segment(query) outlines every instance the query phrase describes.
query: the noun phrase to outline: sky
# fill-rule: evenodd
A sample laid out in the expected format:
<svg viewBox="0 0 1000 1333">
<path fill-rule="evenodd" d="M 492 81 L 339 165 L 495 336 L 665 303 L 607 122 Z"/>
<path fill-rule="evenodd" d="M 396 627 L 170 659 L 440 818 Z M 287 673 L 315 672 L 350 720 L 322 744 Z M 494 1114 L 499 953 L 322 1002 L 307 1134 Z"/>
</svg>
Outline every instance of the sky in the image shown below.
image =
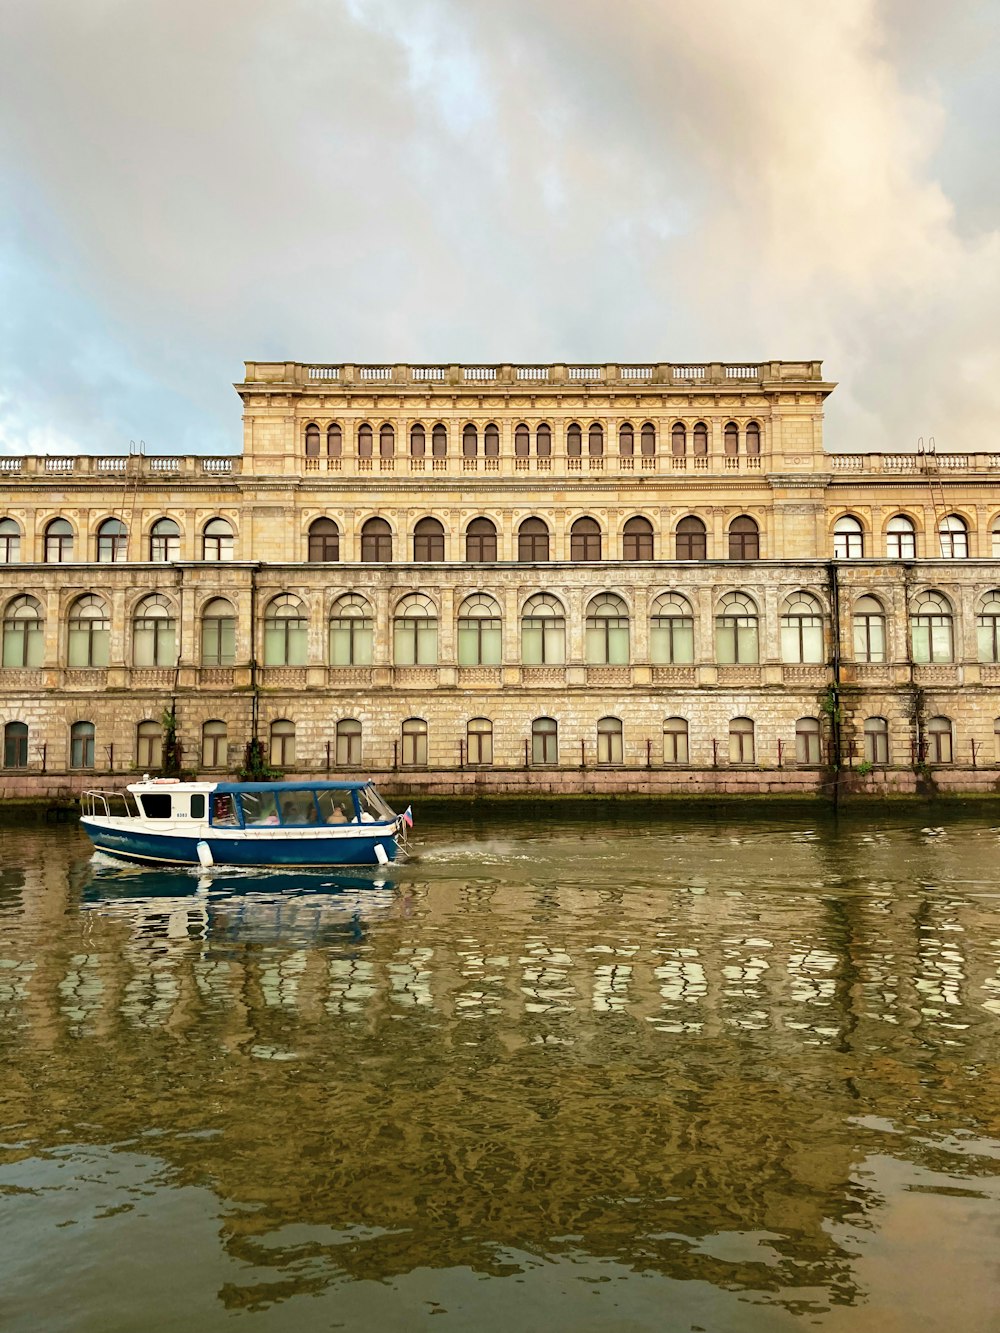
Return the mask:
<svg viewBox="0 0 1000 1333">
<path fill-rule="evenodd" d="M 13 453 L 117 452 L 142 439 L 150 453 L 230 451 L 240 447 L 240 403 L 232 389 L 246 360 L 395 362 L 821 360 L 839 386 L 827 406 L 827 448 L 905 450 L 933 436 L 939 449 L 990 450 L 1000 446 L 1000 0 L 438 0 L 0 0 L 0 450 Z"/>
</svg>

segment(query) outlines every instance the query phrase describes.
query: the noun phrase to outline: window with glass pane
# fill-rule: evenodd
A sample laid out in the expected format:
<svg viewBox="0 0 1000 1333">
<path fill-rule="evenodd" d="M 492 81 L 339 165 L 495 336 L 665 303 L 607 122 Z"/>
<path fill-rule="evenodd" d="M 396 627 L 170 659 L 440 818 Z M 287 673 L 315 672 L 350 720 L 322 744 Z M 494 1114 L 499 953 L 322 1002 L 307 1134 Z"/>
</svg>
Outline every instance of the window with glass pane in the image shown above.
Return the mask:
<svg viewBox="0 0 1000 1333">
<path fill-rule="evenodd" d="M 530 434 L 528 426 L 524 423 L 520 423 L 515 427 L 514 438 L 514 451 L 515 457 L 528 457 L 530 454 Z"/>
<path fill-rule="evenodd" d="M 646 422 L 641 426 L 640 439 L 640 452 L 643 457 L 651 457 L 655 456 L 656 450 L 656 433 L 655 426 L 650 422 Z"/>
<path fill-rule="evenodd" d="M 94 595 L 87 595 L 76 600 L 70 609 L 68 620 L 67 665 L 71 668 L 94 668 L 107 667 L 109 663 L 110 639 L 110 623 L 106 606 L 102 599 Z"/>
<path fill-rule="evenodd" d="M 83 768 L 93 768 L 95 763 L 95 725 L 86 721 L 78 721 L 73 724 L 70 731 L 70 767 L 78 769 Z"/>
<path fill-rule="evenodd" d="M 599 765 L 621 765 L 623 761 L 623 729 L 620 719 L 613 717 L 600 718 L 597 724 L 597 759 Z"/>
<path fill-rule="evenodd" d="M 499 665 L 501 661 L 501 614 L 499 604 L 491 597 L 484 594 L 476 594 L 464 600 L 459 609 L 458 624 L 458 661 L 460 666 L 485 665 Z"/>
<path fill-rule="evenodd" d="M 759 530 L 756 521 L 747 515 L 740 515 L 733 520 L 729 528 L 729 559 L 734 560 L 755 560 L 759 558 Z"/>
<path fill-rule="evenodd" d="M 155 522 L 150 531 L 150 561 L 155 562 L 169 562 L 180 559 L 180 530 L 178 525 L 173 519 L 163 518 Z"/>
<path fill-rule="evenodd" d="M 994 559 L 1000 558 L 1000 524 L 993 527 L 991 534 L 991 554 Z"/>
<path fill-rule="evenodd" d="M 592 600 L 587 609 L 585 628 L 585 659 L 588 664 L 603 665 L 623 665 L 629 663 L 629 618 L 627 606 L 621 598 L 614 594 L 603 594 Z"/>
<path fill-rule="evenodd" d="M 5 518 L 0 521 L 0 564 L 18 563 L 20 554 L 20 528 L 14 519 Z"/>
<path fill-rule="evenodd" d="M 577 519 L 571 526 L 570 557 L 572 561 L 595 561 L 601 559 L 601 529 L 596 520 L 588 516 Z"/>
<path fill-rule="evenodd" d="M 367 423 L 362 423 L 358 428 L 357 437 L 358 453 L 358 457 L 362 459 L 370 459 L 373 455 L 373 434 L 371 425 Z"/>
<path fill-rule="evenodd" d="M 695 516 L 688 516 L 681 519 L 677 525 L 675 537 L 676 543 L 676 559 L 681 560 L 705 560 L 707 553 L 707 541 L 705 524 Z"/>
<path fill-rule="evenodd" d="M 428 745 L 427 723 L 422 719 L 411 718 L 403 722 L 401 732 L 402 751 L 401 762 L 403 766 L 423 766 L 427 765 Z"/>
<path fill-rule="evenodd" d="M 864 727 L 864 757 L 867 763 L 885 765 L 889 763 L 889 736 L 887 719 L 880 717 L 870 717 L 865 720 Z"/>
<path fill-rule="evenodd" d="M 207 522 L 203 530 L 203 557 L 205 561 L 219 562 L 232 560 L 234 555 L 234 538 L 231 526 L 227 520 L 220 518 L 213 518 Z"/>
<path fill-rule="evenodd" d="M 499 448 L 500 440 L 498 426 L 494 423 L 488 423 L 485 428 L 484 433 L 484 457 L 495 457 L 499 456 L 500 449 Z"/>
<path fill-rule="evenodd" d="M 330 643 L 330 665 L 336 667 L 359 666 L 370 666 L 373 660 L 373 614 L 369 603 L 358 594 L 346 594 L 335 601 L 332 608 L 329 625 Z"/>
<path fill-rule="evenodd" d="M 693 615 L 689 602 L 679 594 L 665 592 L 655 599 L 651 608 L 650 631 L 650 657 L 653 664 L 686 664 L 694 661 Z"/>
<path fill-rule="evenodd" d="M 339 560 L 339 530 L 335 521 L 327 517 L 322 517 L 312 522 L 308 531 L 308 561 L 312 563 L 335 562 Z"/>
<path fill-rule="evenodd" d="M 425 456 L 426 444 L 426 435 L 424 425 L 417 423 L 410 428 L 410 455 L 414 458 L 422 458 Z"/>
<path fill-rule="evenodd" d="M 724 453 L 728 456 L 736 456 L 738 453 L 738 437 L 739 435 L 737 423 L 731 421 L 727 423 L 724 429 Z"/>
<path fill-rule="evenodd" d="M 544 423 L 539 424 L 536 430 L 536 455 L 539 457 L 550 457 L 552 449 L 552 437 L 551 428 L 548 423 Z"/>
<path fill-rule="evenodd" d="M 837 519 L 834 528 L 834 558 L 839 559 L 849 559 L 862 558 L 864 554 L 863 537 L 863 527 L 860 521 L 853 516 L 845 515 Z"/>
<path fill-rule="evenodd" d="M 474 424 L 469 423 L 463 428 L 462 437 L 462 453 L 464 458 L 476 458 L 478 451 L 478 434 L 477 429 Z"/>
<path fill-rule="evenodd" d="M 340 458 L 343 450 L 343 435 L 342 428 L 339 423 L 333 422 L 328 425 L 326 434 L 327 454 L 328 458 Z"/>
<path fill-rule="evenodd" d="M 943 716 L 935 716 L 928 721 L 926 732 L 928 762 L 936 764 L 949 764 L 953 762 L 953 733 L 951 720 Z"/>
<path fill-rule="evenodd" d="M 145 770 L 151 770 L 162 766 L 163 746 L 162 728 L 160 723 L 154 720 L 145 720 L 138 724 L 136 734 L 136 766 Z"/>
<path fill-rule="evenodd" d="M 1000 763 L 1000 716 L 994 720 L 994 757 L 996 763 Z"/>
<path fill-rule="evenodd" d="M 526 562 L 549 561 L 549 532 L 546 523 L 540 518 L 533 517 L 524 520 L 518 530 L 518 561 Z"/>
<path fill-rule="evenodd" d="M 28 746 L 29 730 L 27 724 L 19 721 L 6 723 L 4 730 L 4 768 L 26 768 L 28 763 Z"/>
<path fill-rule="evenodd" d="M 523 665 L 563 664 L 565 660 L 565 614 L 562 604 L 552 595 L 543 593 L 532 596 L 524 604 L 521 619 L 521 656 Z"/>
<path fill-rule="evenodd" d="M 443 525 L 437 519 L 426 517 L 416 522 L 413 539 L 414 560 L 423 562 L 434 561 L 443 561 L 445 557 L 445 541 Z"/>
<path fill-rule="evenodd" d="M 858 662 L 880 663 L 886 661 L 886 619 L 882 604 L 873 596 L 865 596 L 858 599 L 854 606 L 853 619 L 853 636 L 854 660 Z"/>
<path fill-rule="evenodd" d="M 306 666 L 308 659 L 308 622 L 305 609 L 299 599 L 293 595 L 283 594 L 272 600 L 266 609 L 264 621 L 264 641 L 263 664 L 267 666 Z"/>
<path fill-rule="evenodd" d="M 685 423 L 679 422 L 675 422 L 671 429 L 671 451 L 674 456 L 682 456 L 686 454 L 687 446 L 687 435 Z"/>
<path fill-rule="evenodd" d="M 493 726 L 491 720 L 484 718 L 474 718 L 467 723 L 467 763 L 471 765 L 489 765 L 493 763 Z"/>
<path fill-rule="evenodd" d="M 603 427 L 599 422 L 595 422 L 590 425 L 588 433 L 588 450 L 589 456 L 593 457 L 602 456 L 604 451 L 604 434 Z"/>
<path fill-rule="evenodd" d="M 758 616 L 756 607 L 752 600 L 744 594 L 732 593 L 723 597 L 716 619 L 716 659 L 719 664 L 755 663 L 758 659 Z"/>
<path fill-rule="evenodd" d="M 796 762 L 801 765 L 818 765 L 822 762 L 821 743 L 821 729 L 819 719 L 812 717 L 805 717 L 797 720 L 795 732 L 795 752 Z"/>
<path fill-rule="evenodd" d="M 293 766 L 296 761 L 296 738 L 294 722 L 286 719 L 279 719 L 270 724 L 270 744 L 269 761 L 272 766 L 283 769 Z"/>
<path fill-rule="evenodd" d="M 687 764 L 689 760 L 689 737 L 688 724 L 685 719 L 675 717 L 666 719 L 663 725 L 663 761 L 667 764 Z"/>
<path fill-rule="evenodd" d="M 44 659 L 44 626 L 41 607 L 37 600 L 27 595 L 22 595 L 12 600 L 5 610 L 3 624 L 3 647 L 2 662 L 4 667 L 21 668 L 42 666 Z"/>
<path fill-rule="evenodd" d="M 67 519 L 58 518 L 49 523 L 46 529 L 45 540 L 45 563 L 63 563 L 71 561 L 73 557 L 73 529 Z"/>
<path fill-rule="evenodd" d="M 432 430 L 432 457 L 437 458 L 443 458 L 447 456 L 448 449 L 447 446 L 448 441 L 447 430 L 444 424 L 439 422 L 435 424 Z"/>
<path fill-rule="evenodd" d="M 649 520 L 639 515 L 628 519 L 623 528 L 623 559 L 627 561 L 648 561 L 653 559 L 653 527 Z"/>
<path fill-rule="evenodd" d="M 632 457 L 634 454 L 634 428 L 631 422 L 625 422 L 620 425 L 619 430 L 619 455 L 622 457 Z"/>
<path fill-rule="evenodd" d="M 436 608 L 427 596 L 420 594 L 413 594 L 401 600 L 396 609 L 394 620 L 394 663 L 399 666 L 414 665 L 432 665 L 437 663 L 438 622 Z"/>
<path fill-rule="evenodd" d="M 493 522 L 484 516 L 471 520 L 466 531 L 466 559 L 470 562 L 495 562 L 497 558 L 497 530 Z"/>
<path fill-rule="evenodd" d="M 317 423 L 307 423 L 305 430 L 305 451 L 306 457 L 319 457 L 320 451 L 320 431 Z"/>
<path fill-rule="evenodd" d="M 390 527 L 387 521 L 381 518 L 371 518 L 364 523 L 361 532 L 361 560 L 368 563 L 392 561 L 392 536 Z"/>
<path fill-rule="evenodd" d="M 942 558 L 967 558 L 969 553 L 968 542 L 968 531 L 966 523 L 958 515 L 949 515 L 942 520 L 939 527 L 940 550 Z"/>
<path fill-rule="evenodd" d="M 898 515 L 889 520 L 886 530 L 887 557 L 893 559 L 915 559 L 915 526 L 912 520 L 902 515 Z"/>
<path fill-rule="evenodd" d="M 913 661 L 918 664 L 947 663 L 954 661 L 953 620 L 950 604 L 943 595 L 932 591 L 919 595 L 914 602 L 910 618 Z"/>
<path fill-rule="evenodd" d="M 788 663 L 821 663 L 824 659 L 823 626 L 822 610 L 816 598 L 807 593 L 798 593 L 786 601 L 781 613 L 781 639 L 782 661 Z"/>
<path fill-rule="evenodd" d="M 393 426 L 389 423 L 385 423 L 380 427 L 379 436 L 379 449 L 380 457 L 385 458 L 391 458 L 394 456 L 395 434 Z"/>
<path fill-rule="evenodd" d="M 202 766 L 206 768 L 221 768 L 226 767 L 228 760 L 228 733 L 227 724 L 220 720 L 211 720 L 204 723 L 202 729 Z"/>
<path fill-rule="evenodd" d="M 341 719 L 336 723 L 335 744 L 335 762 L 339 767 L 356 766 L 362 762 L 362 723 L 355 719 Z"/>
<path fill-rule="evenodd" d="M 759 423 L 752 421 L 747 424 L 745 432 L 745 438 L 746 452 L 748 456 L 759 456 L 761 435 Z"/>
<path fill-rule="evenodd" d="M 697 422 L 693 429 L 693 452 L 695 456 L 705 456 L 708 452 L 708 430 L 706 422 Z"/>
<path fill-rule="evenodd" d="M 736 718 L 730 723 L 729 732 L 729 759 L 731 764 L 749 764 L 755 762 L 754 731 L 754 723 L 749 718 Z"/>
<path fill-rule="evenodd" d="M 579 423 L 573 422 L 568 425 L 566 438 L 567 444 L 567 457 L 580 457 L 582 454 L 582 431 Z"/>
<path fill-rule="evenodd" d="M 226 667 L 234 665 L 236 652 L 236 615 L 232 604 L 225 599 L 217 598 L 207 603 L 202 614 L 202 649 L 201 664 L 205 667 Z"/>
<path fill-rule="evenodd" d="M 1000 662 L 1000 591 L 995 591 L 988 594 L 982 599 L 977 615 L 978 661 L 991 663 Z"/>
<path fill-rule="evenodd" d="M 121 562 L 126 560 L 127 552 L 127 530 L 125 524 L 119 519 L 109 518 L 99 526 L 97 534 L 97 561 L 103 563 Z"/>
<path fill-rule="evenodd" d="M 554 764 L 558 762 L 558 726 L 554 719 L 544 717 L 536 719 L 532 722 L 531 747 L 532 759 L 532 764 Z"/>
</svg>

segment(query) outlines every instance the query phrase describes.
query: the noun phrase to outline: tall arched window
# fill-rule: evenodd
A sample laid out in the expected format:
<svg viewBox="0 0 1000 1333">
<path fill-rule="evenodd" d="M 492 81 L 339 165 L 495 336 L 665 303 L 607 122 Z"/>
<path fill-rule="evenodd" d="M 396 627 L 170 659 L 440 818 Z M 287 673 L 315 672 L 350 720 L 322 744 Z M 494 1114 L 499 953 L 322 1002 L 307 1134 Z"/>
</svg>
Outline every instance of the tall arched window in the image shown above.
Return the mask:
<svg viewBox="0 0 1000 1333">
<path fill-rule="evenodd" d="M 425 594 L 414 593 L 404 597 L 397 605 L 394 616 L 394 662 L 396 666 L 432 665 L 437 663 L 438 651 L 438 623 L 436 607 Z"/>
<path fill-rule="evenodd" d="M 543 665 L 562 664 L 565 660 L 565 614 L 562 604 L 552 594 L 540 593 L 528 598 L 523 607 L 521 615 L 521 656 L 523 665 Z"/>
<path fill-rule="evenodd" d="M 347 718 L 338 720 L 335 733 L 335 761 L 338 767 L 356 767 L 362 763 L 362 723 L 356 719 Z"/>
<path fill-rule="evenodd" d="M 235 665 L 236 649 L 236 614 L 232 603 L 224 598 L 214 598 L 207 602 L 202 611 L 201 622 L 201 666 L 206 667 L 229 667 Z"/>
<path fill-rule="evenodd" d="M 294 722 L 286 719 L 279 719 L 270 723 L 270 744 L 269 761 L 272 766 L 281 769 L 294 766 L 296 759 L 296 730 Z"/>
<path fill-rule="evenodd" d="M 915 559 L 915 526 L 912 520 L 904 515 L 898 515 L 889 520 L 886 529 L 886 543 L 887 557 L 891 559 Z"/>
<path fill-rule="evenodd" d="M 61 517 L 52 520 L 45 529 L 44 558 L 46 563 L 65 563 L 71 561 L 73 557 L 73 528 L 67 519 Z"/>
<path fill-rule="evenodd" d="M 155 594 L 143 599 L 136 607 L 133 619 L 133 665 L 137 667 L 171 667 L 176 665 L 177 651 L 176 633 L 177 625 L 173 607 L 166 597 L 161 594 Z"/>
<path fill-rule="evenodd" d="M 144 770 L 160 769 L 163 762 L 163 728 L 157 720 L 146 719 L 137 725 L 136 734 L 135 765 Z"/>
<path fill-rule="evenodd" d="M 471 423 L 467 423 L 463 430 L 462 439 L 462 451 L 463 457 L 470 458 L 476 457 L 478 453 L 478 433 L 475 425 Z"/>
<path fill-rule="evenodd" d="M 736 456 L 738 453 L 738 442 L 739 436 L 738 427 L 735 422 L 731 421 L 726 423 L 724 430 L 724 452 L 726 456 Z"/>
<path fill-rule="evenodd" d="M 649 561 L 653 559 L 653 526 L 647 518 L 640 516 L 634 516 L 626 521 L 623 530 L 623 559 L 627 561 Z"/>
<path fill-rule="evenodd" d="M 739 717 L 732 720 L 729 727 L 729 762 L 734 765 L 751 764 L 755 762 L 755 747 L 754 724 L 751 719 L 744 717 Z"/>
<path fill-rule="evenodd" d="M 678 717 L 672 717 L 665 720 L 663 726 L 663 763 L 668 764 L 687 764 L 689 760 L 689 731 L 686 719 Z"/>
<path fill-rule="evenodd" d="M 597 721 L 597 761 L 599 765 L 611 766 L 623 764 L 623 728 L 621 720 L 616 717 L 606 716 Z"/>
<path fill-rule="evenodd" d="M 658 596 L 652 604 L 650 622 L 650 657 L 653 664 L 686 664 L 694 661 L 693 615 L 690 603 L 678 593 L 667 592 Z"/>
<path fill-rule="evenodd" d="M 409 718 L 402 723 L 401 734 L 401 762 L 403 766 L 411 767 L 426 766 L 428 761 L 428 730 L 426 720 L 418 718 Z"/>
<path fill-rule="evenodd" d="M 424 562 L 443 561 L 445 557 L 445 538 L 443 526 L 439 520 L 431 517 L 419 519 L 414 528 L 413 543 L 413 557 L 415 561 Z"/>
<path fill-rule="evenodd" d="M 918 664 L 937 663 L 951 663 L 954 659 L 954 641 L 952 608 L 946 597 L 936 591 L 927 591 L 918 595 L 912 606 L 910 617 L 913 661 Z"/>
<path fill-rule="evenodd" d="M 935 716 L 928 721 L 926 730 L 927 750 L 927 760 L 933 764 L 949 764 L 953 762 L 953 730 L 950 718 L 943 716 Z"/>
<path fill-rule="evenodd" d="M 734 560 L 757 560 L 759 556 L 759 530 L 756 521 L 748 515 L 740 515 L 733 519 L 729 527 L 729 559 Z"/>
<path fill-rule="evenodd" d="M 231 561 L 234 556 L 234 538 L 231 526 L 227 520 L 217 517 L 207 521 L 203 530 L 203 560 L 214 562 Z"/>
<path fill-rule="evenodd" d="M 995 590 L 988 593 L 981 599 L 977 613 L 977 629 L 978 657 L 980 662 L 993 663 L 1000 662 L 1000 591 Z"/>
<path fill-rule="evenodd" d="M 629 663 L 629 618 L 628 609 L 622 597 L 612 593 L 602 593 L 592 599 L 587 608 L 585 627 L 585 659 L 588 664 L 601 665 L 623 665 Z"/>
<path fill-rule="evenodd" d="M 643 457 L 651 457 L 655 456 L 656 450 L 656 429 L 652 422 L 647 421 L 642 425 L 640 435 L 640 452 Z"/>
<path fill-rule="evenodd" d="M 889 761 L 889 735 L 887 719 L 881 717 L 868 717 L 864 723 L 864 760 L 871 764 L 887 765 Z"/>
<path fill-rule="evenodd" d="M 995 519 L 991 529 L 991 556 L 995 559 L 1000 558 L 1000 519 Z"/>
<path fill-rule="evenodd" d="M 150 547 L 149 558 L 151 562 L 164 563 L 180 559 L 180 528 L 174 520 L 169 518 L 160 518 L 151 526 L 149 539 Z"/>
<path fill-rule="evenodd" d="M 10 769 L 26 768 L 28 764 L 28 748 L 29 730 L 27 724 L 19 721 L 13 721 L 5 724 L 4 731 L 4 767 Z"/>
<path fill-rule="evenodd" d="M 207 721 L 202 725 L 202 749 L 201 762 L 203 768 L 212 769 L 225 768 L 228 763 L 228 729 L 225 721 L 215 719 Z"/>
<path fill-rule="evenodd" d="M 108 666 L 110 651 L 110 623 L 105 602 L 97 595 L 87 594 L 75 600 L 70 609 L 68 618 L 67 663 L 70 668 L 102 668 Z"/>
<path fill-rule="evenodd" d="M 484 457 L 498 457 L 500 450 L 500 441 L 499 430 L 496 423 L 491 422 L 486 425 L 484 432 Z"/>
<path fill-rule="evenodd" d="M 473 718 L 467 723 L 466 744 L 466 762 L 470 765 L 484 766 L 493 764 L 493 725 L 491 720 L 486 718 Z"/>
<path fill-rule="evenodd" d="M 410 433 L 410 456 L 413 458 L 424 458 L 426 449 L 426 434 L 424 426 L 420 423 L 416 423 L 411 426 Z"/>
<path fill-rule="evenodd" d="M 861 597 L 855 602 L 853 610 L 853 636 L 854 660 L 858 662 L 879 663 L 886 661 L 886 618 L 882 603 L 874 596 L 866 595 Z"/>
<path fill-rule="evenodd" d="M 823 618 L 821 605 L 813 595 L 805 592 L 798 592 L 786 599 L 781 614 L 781 641 L 782 661 L 788 663 L 819 663 L 824 661 Z"/>
<path fill-rule="evenodd" d="M 567 457 L 580 457 L 582 454 L 582 433 L 580 425 L 576 422 L 572 422 L 567 427 Z"/>
<path fill-rule="evenodd" d="M 373 615 L 369 602 L 362 596 L 355 593 L 348 593 L 337 598 L 331 609 L 329 624 L 329 664 L 334 667 L 367 666 L 373 662 Z"/>
<path fill-rule="evenodd" d="M 797 765 L 818 766 L 822 761 L 821 728 L 819 719 L 815 717 L 802 717 L 797 720 L 795 728 L 795 757 Z"/>
<path fill-rule="evenodd" d="M 432 427 L 432 458 L 446 458 L 448 451 L 448 439 L 446 426 L 443 423 L 439 422 Z"/>
<path fill-rule="evenodd" d="M 725 595 L 721 600 L 716 618 L 716 656 L 718 664 L 756 663 L 759 659 L 758 636 L 758 615 L 756 605 L 750 597 L 744 593 L 734 592 Z"/>
<path fill-rule="evenodd" d="M 834 527 L 834 558 L 839 559 L 851 559 L 862 558 L 864 554 L 864 529 L 860 521 L 852 515 L 843 515 L 836 520 Z"/>
<path fill-rule="evenodd" d="M 18 562 L 20 557 L 20 528 L 16 521 L 10 518 L 3 518 L 0 522 L 0 564 L 8 564 Z"/>
<path fill-rule="evenodd" d="M 678 421 L 673 424 L 671 431 L 671 451 L 674 456 L 685 456 L 687 448 L 687 438 L 686 427 L 683 422 Z"/>
<path fill-rule="evenodd" d="M 35 598 L 28 595 L 21 595 L 10 601 L 5 609 L 3 623 L 3 642 L 2 665 L 11 668 L 40 667 L 44 660 L 44 624 L 41 605 Z"/>
<path fill-rule="evenodd" d="M 748 456 L 759 456 L 760 452 L 760 425 L 755 421 L 751 421 L 746 425 L 745 438 L 746 452 Z"/>
<path fill-rule="evenodd" d="M 942 519 L 939 526 L 939 535 L 941 556 L 946 559 L 957 558 L 967 558 L 969 553 L 968 534 L 967 524 L 960 516 L 952 514 Z"/>
<path fill-rule="evenodd" d="M 604 432 L 602 424 L 598 422 L 592 422 L 589 428 L 588 435 L 588 450 L 589 456 L 594 457 L 602 456 L 604 452 Z"/>
<path fill-rule="evenodd" d="M 308 530 L 308 539 L 307 558 L 310 563 L 333 562 L 339 561 L 339 530 L 336 522 L 328 517 L 321 517 L 311 523 Z"/>
<path fill-rule="evenodd" d="M 601 530 L 597 521 L 591 517 L 587 516 L 576 519 L 572 525 L 570 536 L 570 557 L 572 561 L 596 561 L 601 559 Z"/>
<path fill-rule="evenodd" d="M 699 518 L 690 515 L 681 519 L 677 525 L 675 537 L 676 545 L 676 559 L 681 560 L 703 560 L 707 558 L 707 541 L 705 524 Z"/>
<path fill-rule="evenodd" d="M 373 433 L 371 425 L 367 423 L 361 423 L 358 428 L 357 437 L 358 457 L 361 459 L 371 459 L 373 455 Z"/>
<path fill-rule="evenodd" d="M 88 721 L 78 721 L 73 723 L 70 729 L 70 767 L 74 769 L 89 769 L 95 766 L 95 725 Z"/>
<path fill-rule="evenodd" d="M 299 597 L 289 594 L 281 594 L 273 599 L 266 608 L 264 622 L 263 664 L 267 667 L 304 667 L 308 661 L 308 621 L 305 608 Z"/>
<path fill-rule="evenodd" d="M 367 563 L 378 563 L 391 561 L 393 557 L 392 548 L 392 533 L 387 521 L 379 516 L 367 520 L 363 525 L 361 531 L 361 561 Z"/>
<path fill-rule="evenodd" d="M 632 458 L 634 454 L 634 428 L 632 422 L 623 422 L 619 428 L 619 456 Z"/>
<path fill-rule="evenodd" d="M 693 452 L 695 456 L 704 456 L 708 454 L 708 430 L 706 422 L 698 421 L 693 428 Z"/>
<path fill-rule="evenodd" d="M 341 458 L 343 450 L 343 434 L 341 425 L 335 421 L 328 425 L 326 436 L 327 452 L 328 458 Z"/>
<path fill-rule="evenodd" d="M 98 562 L 104 563 L 121 562 L 126 561 L 128 533 L 125 524 L 118 518 L 108 518 L 101 523 L 97 531 L 96 557 Z"/>
<path fill-rule="evenodd" d="M 550 424 L 543 422 L 538 425 L 536 432 L 536 455 L 539 457 L 550 457 L 552 450 L 552 434 Z"/>
<path fill-rule="evenodd" d="M 533 719 L 531 731 L 531 753 L 533 765 L 550 765 L 558 763 L 558 724 L 554 719 L 546 717 Z"/>
<path fill-rule="evenodd" d="M 518 530 L 518 561 L 523 562 L 547 562 L 549 558 L 549 530 L 543 519 L 531 516 L 523 521 Z"/>
<path fill-rule="evenodd" d="M 460 666 L 489 665 L 499 665 L 502 657 L 501 636 L 501 614 L 499 605 L 494 598 L 484 593 L 476 593 L 466 598 L 459 607 L 458 622 L 458 662 Z"/>
<path fill-rule="evenodd" d="M 314 457 L 318 458 L 320 454 L 320 428 L 315 422 L 311 422 L 306 425 L 305 432 L 305 451 L 306 457 Z"/>
<path fill-rule="evenodd" d="M 392 458 L 394 455 L 395 443 L 395 434 L 394 427 L 388 423 L 383 423 L 380 428 L 379 435 L 379 453 L 381 458 Z"/>
<path fill-rule="evenodd" d="M 515 427 L 514 438 L 514 451 L 515 457 L 522 457 L 527 458 L 530 454 L 530 434 L 528 426 L 524 423 L 520 423 Z"/>
<path fill-rule="evenodd" d="M 468 562 L 495 562 L 497 558 L 497 530 L 495 524 L 487 517 L 477 517 L 470 522 L 466 530 L 466 558 Z"/>
</svg>

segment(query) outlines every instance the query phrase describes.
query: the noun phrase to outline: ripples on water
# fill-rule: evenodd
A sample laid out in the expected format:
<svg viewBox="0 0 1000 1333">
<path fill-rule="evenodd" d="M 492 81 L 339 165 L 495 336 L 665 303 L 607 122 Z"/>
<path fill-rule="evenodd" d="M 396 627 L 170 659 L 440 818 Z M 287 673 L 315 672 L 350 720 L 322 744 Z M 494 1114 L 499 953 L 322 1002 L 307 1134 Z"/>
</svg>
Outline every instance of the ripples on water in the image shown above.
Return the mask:
<svg viewBox="0 0 1000 1333">
<path fill-rule="evenodd" d="M 1000 830 L 961 820 L 932 835 L 901 814 L 888 824 L 695 821 L 639 814 L 612 822 L 440 824 L 420 831 L 418 860 L 373 877 L 135 872 L 93 857 L 77 829 L 0 829 L 0 1327 L 9 1330 L 223 1329 L 237 1319 L 255 1329 L 756 1330 L 994 1330 L 1000 1327 L 1000 1106 Z"/>
</svg>

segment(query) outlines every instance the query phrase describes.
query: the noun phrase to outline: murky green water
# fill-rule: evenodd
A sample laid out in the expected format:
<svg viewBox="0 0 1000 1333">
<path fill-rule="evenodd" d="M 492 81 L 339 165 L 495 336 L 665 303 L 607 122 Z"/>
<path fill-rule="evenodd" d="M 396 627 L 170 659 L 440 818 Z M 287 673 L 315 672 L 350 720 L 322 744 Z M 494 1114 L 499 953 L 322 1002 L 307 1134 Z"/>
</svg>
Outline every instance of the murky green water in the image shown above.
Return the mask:
<svg viewBox="0 0 1000 1333">
<path fill-rule="evenodd" d="M 199 878 L 98 866 L 75 828 L 0 829 L 0 1328 L 19 1330 L 534 1330 L 996 1330 L 1000 1325 L 1000 832 L 981 819 L 951 822 L 940 837 L 920 833 L 920 812 L 881 823 L 740 822 L 622 816 L 616 823 L 465 823 L 418 828 L 420 859 L 375 885 L 316 876 Z"/>
</svg>

